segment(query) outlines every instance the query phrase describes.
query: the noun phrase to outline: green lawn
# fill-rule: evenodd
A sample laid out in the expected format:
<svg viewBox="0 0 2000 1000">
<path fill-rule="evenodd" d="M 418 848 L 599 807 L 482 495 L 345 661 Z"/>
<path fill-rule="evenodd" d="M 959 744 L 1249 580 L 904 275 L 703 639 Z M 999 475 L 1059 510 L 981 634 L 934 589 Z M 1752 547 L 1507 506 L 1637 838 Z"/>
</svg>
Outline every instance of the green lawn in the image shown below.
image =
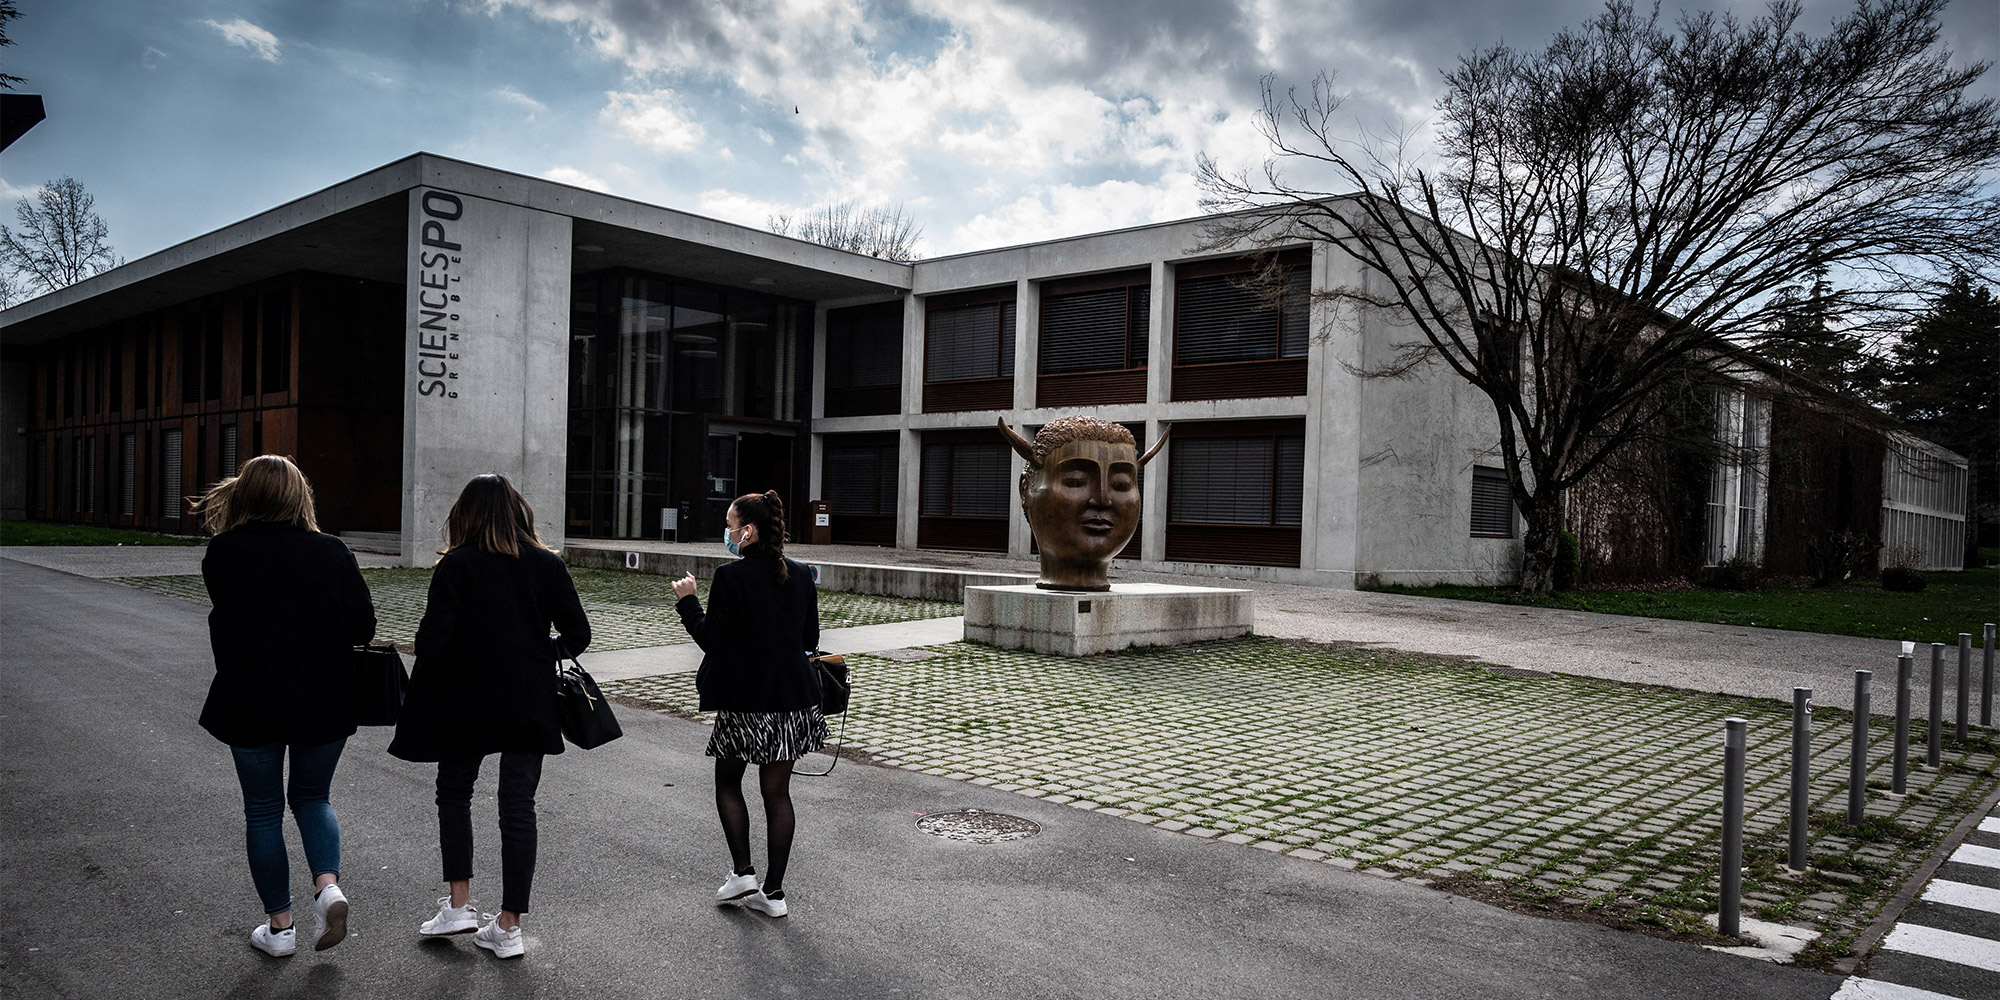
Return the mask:
<svg viewBox="0 0 2000 1000">
<path fill-rule="evenodd" d="M 1770 583 L 1755 591 L 1739 592 L 1692 589 L 1632 590 L 1583 590 L 1533 597 L 1512 589 L 1443 585 L 1428 587 L 1380 587 L 1381 591 L 1422 596 L 1867 637 L 1956 644 L 1958 632 L 1971 632 L 1975 647 L 1982 642 L 1983 623 L 2000 621 L 2000 568 L 1989 567 L 1958 572 L 1927 573 L 1929 587 L 1921 593 L 1886 592 L 1872 579 L 1824 589 L 1791 582 Z"/>
<path fill-rule="evenodd" d="M 188 546 L 204 544 L 204 539 L 178 536 L 172 536 L 132 530 L 89 526 L 35 522 L 0 521 L 0 546 L 96 546 L 141 545 Z"/>
</svg>

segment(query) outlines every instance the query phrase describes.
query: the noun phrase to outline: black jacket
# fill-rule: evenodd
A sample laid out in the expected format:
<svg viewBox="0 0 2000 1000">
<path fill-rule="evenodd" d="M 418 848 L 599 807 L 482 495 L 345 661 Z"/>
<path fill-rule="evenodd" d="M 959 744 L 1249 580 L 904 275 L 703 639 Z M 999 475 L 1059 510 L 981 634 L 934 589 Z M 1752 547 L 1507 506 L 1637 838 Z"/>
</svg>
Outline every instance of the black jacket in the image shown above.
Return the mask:
<svg viewBox="0 0 2000 1000">
<path fill-rule="evenodd" d="M 557 641 L 568 655 L 583 651 L 591 641 L 590 627 L 566 566 L 556 554 L 537 547 L 524 547 L 518 559 L 469 546 L 452 549 L 436 563 L 415 644 L 416 659 L 404 706 L 389 753 L 410 761 L 434 761 L 504 752 L 563 753 L 556 703 Z M 550 637 L 552 624 L 561 640 Z"/>
<path fill-rule="evenodd" d="M 816 588 L 806 567 L 787 558 L 788 580 L 779 582 L 774 560 L 754 554 L 718 567 L 711 586 L 707 614 L 693 594 L 680 599 L 675 606 L 686 628 L 705 653 L 697 675 L 700 709 L 740 712 L 784 712 L 820 704 L 819 682 L 805 655 L 817 645 L 819 634 Z"/>
<path fill-rule="evenodd" d="M 377 623 L 369 592 L 352 553 L 339 538 L 288 524 L 251 522 L 211 538 L 202 561 L 203 578 L 214 606 L 208 618 L 216 670 L 199 724 L 222 742 L 238 748 L 282 743 L 315 747 L 355 733 L 353 698 L 354 646 L 368 642 Z"/>
</svg>

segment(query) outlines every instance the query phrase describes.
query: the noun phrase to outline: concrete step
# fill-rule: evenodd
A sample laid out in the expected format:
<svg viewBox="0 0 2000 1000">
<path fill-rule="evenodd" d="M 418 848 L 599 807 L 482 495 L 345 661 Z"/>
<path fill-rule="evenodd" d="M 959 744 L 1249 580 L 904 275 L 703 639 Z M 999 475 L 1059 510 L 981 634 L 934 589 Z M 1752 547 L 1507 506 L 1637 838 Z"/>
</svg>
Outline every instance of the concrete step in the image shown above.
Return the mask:
<svg viewBox="0 0 2000 1000">
<path fill-rule="evenodd" d="M 401 553 L 401 535 L 397 532 L 368 532 L 342 531 L 338 535 L 352 551 L 396 555 Z"/>
</svg>

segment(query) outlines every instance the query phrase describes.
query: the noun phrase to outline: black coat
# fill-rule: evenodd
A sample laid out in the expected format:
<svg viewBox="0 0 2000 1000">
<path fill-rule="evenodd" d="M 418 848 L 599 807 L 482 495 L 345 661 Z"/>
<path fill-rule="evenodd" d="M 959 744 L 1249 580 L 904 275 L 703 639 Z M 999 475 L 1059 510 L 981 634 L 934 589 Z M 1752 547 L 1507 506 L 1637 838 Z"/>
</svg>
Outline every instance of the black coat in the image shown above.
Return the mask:
<svg viewBox="0 0 2000 1000">
<path fill-rule="evenodd" d="M 816 646 L 819 636 L 816 588 L 806 567 L 787 558 L 788 580 L 779 582 L 776 563 L 767 557 L 752 555 L 718 567 L 709 592 L 710 606 L 705 614 L 698 598 L 692 595 L 677 600 L 676 608 L 686 629 L 705 653 L 696 678 L 701 711 L 782 712 L 820 705 L 818 676 L 807 662 L 806 652 Z"/>
<path fill-rule="evenodd" d="M 454 548 L 437 562 L 416 639 L 416 659 L 404 706 L 389 753 L 410 761 L 432 761 L 505 752 L 556 754 L 563 752 L 556 702 L 557 641 L 566 654 L 580 653 L 591 641 L 590 627 L 566 566 L 558 556 L 545 549 L 525 545 L 518 559 L 469 546 Z M 552 624 L 561 640 L 550 637 Z"/>
<path fill-rule="evenodd" d="M 369 592 L 352 553 L 339 538 L 288 524 L 251 522 L 211 538 L 202 561 L 203 577 L 213 604 L 209 619 L 216 673 L 198 721 L 216 738 L 232 746 L 249 747 L 278 743 L 314 747 L 352 735 L 356 730 L 353 698 L 354 646 L 368 642 L 377 623 Z"/>
</svg>

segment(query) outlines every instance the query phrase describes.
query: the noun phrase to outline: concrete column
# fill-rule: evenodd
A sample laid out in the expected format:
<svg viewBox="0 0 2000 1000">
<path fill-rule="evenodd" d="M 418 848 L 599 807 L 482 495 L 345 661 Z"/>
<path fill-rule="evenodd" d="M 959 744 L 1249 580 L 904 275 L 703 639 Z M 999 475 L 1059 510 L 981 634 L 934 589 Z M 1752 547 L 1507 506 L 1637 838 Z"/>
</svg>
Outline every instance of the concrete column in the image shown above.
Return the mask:
<svg viewBox="0 0 2000 1000">
<path fill-rule="evenodd" d="M 898 463 L 898 504 L 896 548 L 913 549 L 917 548 L 920 489 L 921 436 L 910 428 L 910 415 L 922 412 L 925 340 L 925 311 L 922 297 L 912 294 L 905 301 L 903 330 L 904 358 Z"/>
<path fill-rule="evenodd" d="M 1019 413 L 1036 406 L 1039 354 L 1039 294 L 1038 283 L 1024 277 L 1017 279 L 1015 362 L 1013 408 L 1016 412 L 1009 415 L 1009 423 L 1018 423 Z"/>
<path fill-rule="evenodd" d="M 811 398 L 806 409 L 809 420 L 819 420 L 825 416 L 826 371 L 827 363 L 826 345 L 827 307 L 817 305 L 814 310 L 811 346 L 811 357 L 816 360 L 811 375 Z M 815 468 L 814 483 L 818 482 Z"/>
<path fill-rule="evenodd" d="M 430 187 L 410 191 L 407 279 L 402 559 L 405 566 L 429 565 L 442 541 L 445 517 L 466 482 L 474 475 L 495 471 L 510 477 L 535 509 L 537 529 L 546 543 L 560 547 L 564 542 L 568 359 L 572 219 Z"/>
<path fill-rule="evenodd" d="M 1349 370 L 1363 363 L 1366 313 L 1317 298 L 1311 306 L 1307 409 L 1304 479 L 1308 492 L 1304 499 L 1304 531 L 1301 567 L 1319 572 L 1323 581 L 1338 587 L 1354 588 L 1357 573 L 1368 570 L 1360 562 L 1362 526 L 1359 522 L 1364 380 Z M 1324 243 L 1313 245 L 1312 281 L 1315 292 L 1343 287 L 1364 287 L 1369 277 L 1359 265 Z"/>
<path fill-rule="evenodd" d="M 1147 404 L 1149 413 L 1160 413 L 1169 401 L 1172 358 L 1173 267 L 1164 260 L 1151 263 L 1148 328 Z M 1171 442 L 1147 464 L 1144 474 L 1142 521 L 1146 528 L 1141 543 L 1141 561 L 1154 563 L 1166 559 L 1167 489 L 1172 447 Z M 1152 417 L 1146 421 L 1146 447 L 1150 448 L 1167 429 L 1168 421 Z"/>
</svg>

